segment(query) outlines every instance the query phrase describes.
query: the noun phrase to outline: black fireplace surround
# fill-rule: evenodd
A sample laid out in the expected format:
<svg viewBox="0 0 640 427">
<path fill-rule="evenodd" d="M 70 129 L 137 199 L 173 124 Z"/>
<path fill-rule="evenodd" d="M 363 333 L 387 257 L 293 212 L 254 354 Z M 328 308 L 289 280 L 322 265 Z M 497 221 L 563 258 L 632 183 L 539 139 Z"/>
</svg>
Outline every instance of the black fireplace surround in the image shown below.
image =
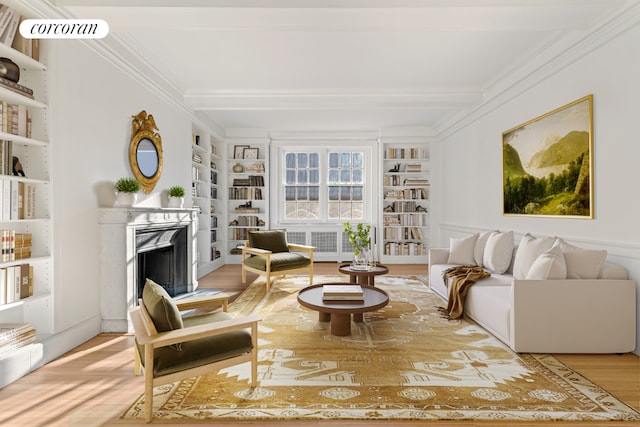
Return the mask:
<svg viewBox="0 0 640 427">
<path fill-rule="evenodd" d="M 136 231 L 135 238 L 136 243 L 137 281 L 137 299 L 142 297 L 142 291 L 147 278 L 152 280 L 166 289 L 171 297 L 192 291 L 191 286 L 188 282 L 188 226 L 172 226 L 172 227 L 150 228 Z"/>
</svg>

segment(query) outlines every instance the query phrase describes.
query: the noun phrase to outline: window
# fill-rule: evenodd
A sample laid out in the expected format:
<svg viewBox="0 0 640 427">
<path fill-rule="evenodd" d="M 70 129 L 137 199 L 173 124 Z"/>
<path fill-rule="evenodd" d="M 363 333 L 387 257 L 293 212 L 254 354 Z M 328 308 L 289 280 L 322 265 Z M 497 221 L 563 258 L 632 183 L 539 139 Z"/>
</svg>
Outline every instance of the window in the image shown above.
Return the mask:
<svg viewBox="0 0 640 427">
<path fill-rule="evenodd" d="M 284 220 L 321 221 L 360 219 L 364 218 L 365 170 L 365 153 L 361 150 L 335 150 L 331 149 L 317 150 L 292 150 L 288 149 L 283 151 L 284 169 L 283 183 L 284 197 Z"/>
</svg>

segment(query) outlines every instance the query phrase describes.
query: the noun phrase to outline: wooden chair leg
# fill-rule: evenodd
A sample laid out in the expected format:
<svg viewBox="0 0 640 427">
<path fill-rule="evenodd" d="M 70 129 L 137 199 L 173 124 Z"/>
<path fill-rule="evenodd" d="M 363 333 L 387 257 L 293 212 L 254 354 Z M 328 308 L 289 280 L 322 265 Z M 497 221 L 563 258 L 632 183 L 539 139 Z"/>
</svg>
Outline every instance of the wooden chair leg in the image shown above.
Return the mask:
<svg viewBox="0 0 640 427">
<path fill-rule="evenodd" d="M 137 376 L 141 375 L 141 361 L 139 353 L 137 347 L 138 346 L 134 343 L 133 349 L 134 353 L 134 372 L 135 376 Z"/>
<path fill-rule="evenodd" d="M 241 271 L 242 277 L 242 283 L 245 284 L 246 282 L 246 270 L 244 264 L 242 266 L 242 273 Z"/>
<path fill-rule="evenodd" d="M 153 349 L 148 349 L 149 345 L 146 345 L 145 348 L 145 390 L 144 394 L 145 398 L 145 405 L 144 410 L 145 420 L 147 423 L 151 422 L 153 415 Z"/>
<path fill-rule="evenodd" d="M 313 263 L 310 263 L 309 268 L 309 285 L 313 285 Z"/>
</svg>

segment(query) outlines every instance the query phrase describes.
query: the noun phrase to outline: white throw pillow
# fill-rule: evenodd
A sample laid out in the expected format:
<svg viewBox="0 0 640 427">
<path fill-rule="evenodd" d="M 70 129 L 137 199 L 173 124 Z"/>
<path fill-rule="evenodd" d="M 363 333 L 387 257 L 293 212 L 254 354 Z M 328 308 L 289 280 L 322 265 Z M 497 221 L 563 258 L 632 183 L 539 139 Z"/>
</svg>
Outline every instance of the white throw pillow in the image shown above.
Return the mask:
<svg viewBox="0 0 640 427">
<path fill-rule="evenodd" d="M 483 265 L 483 260 L 486 243 L 489 237 L 494 231 L 488 231 L 486 232 L 480 233 L 476 241 L 474 251 L 474 257 L 476 265 Z"/>
<path fill-rule="evenodd" d="M 564 256 L 559 246 L 555 246 L 540 254 L 531 266 L 527 274 L 526 279 L 533 280 L 560 279 L 567 279 L 567 267 Z"/>
<path fill-rule="evenodd" d="M 508 232 L 493 232 L 488 239 L 485 248 L 483 260 L 483 266 L 488 269 L 491 273 L 498 274 L 503 274 L 510 267 L 514 244 L 514 235 L 512 230 Z"/>
<path fill-rule="evenodd" d="M 536 259 L 543 253 L 552 247 L 556 240 L 555 238 L 537 238 L 527 233 L 522 238 L 519 244 L 516 252 L 514 258 L 513 276 L 517 279 L 523 279 L 527 277 L 530 268 Z"/>
<path fill-rule="evenodd" d="M 607 254 L 607 250 L 590 250 L 577 247 L 570 244 L 559 238 L 557 243 L 564 255 L 567 267 L 567 279 L 596 279 L 600 276 Z"/>
<path fill-rule="evenodd" d="M 449 253 L 448 264 L 467 265 L 471 265 L 475 264 L 474 253 L 475 244 L 479 234 L 474 234 L 465 238 L 450 238 L 450 249 Z"/>
</svg>

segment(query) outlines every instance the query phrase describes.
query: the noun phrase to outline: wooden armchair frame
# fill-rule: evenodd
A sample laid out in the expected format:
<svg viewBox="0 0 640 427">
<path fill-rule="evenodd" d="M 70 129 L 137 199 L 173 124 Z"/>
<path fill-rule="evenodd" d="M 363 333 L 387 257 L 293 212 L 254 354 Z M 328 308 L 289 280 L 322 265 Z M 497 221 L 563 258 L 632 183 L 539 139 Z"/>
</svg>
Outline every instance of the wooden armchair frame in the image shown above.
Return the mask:
<svg viewBox="0 0 640 427">
<path fill-rule="evenodd" d="M 135 359 L 135 374 L 139 375 L 143 370 L 145 379 L 145 388 L 144 392 L 145 400 L 145 422 L 151 422 L 153 415 L 153 388 L 157 386 L 196 376 L 246 362 L 251 362 L 251 386 L 255 387 L 257 383 L 257 354 L 258 350 L 257 333 L 257 324 L 262 319 L 254 314 L 246 317 L 221 321 L 158 333 L 152 320 L 141 298 L 138 306 L 130 308 L 129 313 L 134 329 L 137 342 L 144 347 L 144 370 L 142 365 L 138 349 L 134 345 Z M 155 349 L 176 344 L 247 328 L 251 328 L 252 349 L 244 354 L 173 373 L 154 377 L 154 353 Z M 228 295 L 215 295 L 175 301 L 180 311 L 217 307 L 222 306 L 223 311 L 227 311 Z"/>
<path fill-rule="evenodd" d="M 246 283 L 246 272 L 249 271 L 257 274 L 266 276 L 266 285 L 267 293 L 270 289 L 272 276 L 275 278 L 284 276 L 284 275 L 297 272 L 308 271 L 309 275 L 309 284 L 313 285 L 313 254 L 316 247 L 304 245 L 287 243 L 290 252 L 304 252 L 308 254 L 309 264 L 305 266 L 283 270 L 271 271 L 271 259 L 272 251 L 251 247 L 248 240 L 242 248 L 242 283 Z M 244 262 L 247 256 L 252 255 L 259 256 L 265 258 L 266 270 L 262 270 L 248 266 Z"/>
</svg>

